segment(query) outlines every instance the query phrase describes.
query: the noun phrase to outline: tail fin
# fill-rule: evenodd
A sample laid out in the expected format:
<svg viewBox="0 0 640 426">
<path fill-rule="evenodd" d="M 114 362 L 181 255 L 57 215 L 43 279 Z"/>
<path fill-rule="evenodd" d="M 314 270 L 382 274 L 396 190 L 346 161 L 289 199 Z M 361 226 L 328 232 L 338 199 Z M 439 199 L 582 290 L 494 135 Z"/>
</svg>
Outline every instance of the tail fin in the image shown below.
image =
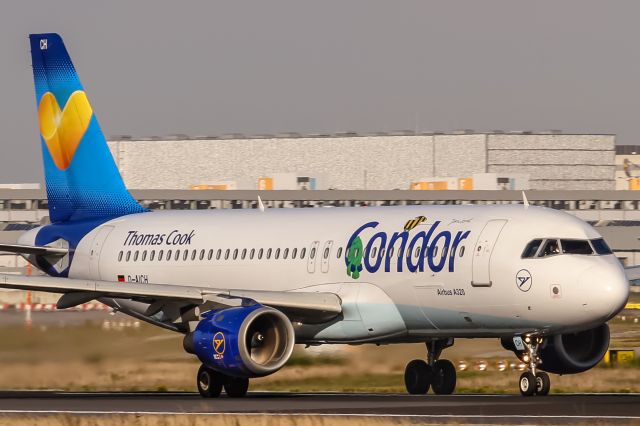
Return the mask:
<svg viewBox="0 0 640 426">
<path fill-rule="evenodd" d="M 50 216 L 51 222 L 59 222 L 111 217 L 146 211 L 133 198 L 127 190 L 116 166 L 98 122 L 62 40 L 58 34 L 30 34 L 31 52 L 43 158 Z"/>
</svg>

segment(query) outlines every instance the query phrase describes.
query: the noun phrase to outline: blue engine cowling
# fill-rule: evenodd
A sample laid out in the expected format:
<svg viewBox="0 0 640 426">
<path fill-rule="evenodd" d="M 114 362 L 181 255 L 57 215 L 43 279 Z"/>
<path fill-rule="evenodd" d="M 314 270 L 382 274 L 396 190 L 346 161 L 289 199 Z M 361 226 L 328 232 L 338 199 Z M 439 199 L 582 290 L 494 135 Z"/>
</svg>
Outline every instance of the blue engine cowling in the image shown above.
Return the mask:
<svg viewBox="0 0 640 426">
<path fill-rule="evenodd" d="M 288 318 L 280 311 L 258 304 L 229 308 L 205 313 L 193 332 L 185 336 L 184 345 L 186 351 L 195 354 L 203 364 L 228 376 L 243 377 L 257 377 L 269 375 L 280 369 L 288 360 L 293 350 L 295 339 L 293 327 Z"/>
</svg>

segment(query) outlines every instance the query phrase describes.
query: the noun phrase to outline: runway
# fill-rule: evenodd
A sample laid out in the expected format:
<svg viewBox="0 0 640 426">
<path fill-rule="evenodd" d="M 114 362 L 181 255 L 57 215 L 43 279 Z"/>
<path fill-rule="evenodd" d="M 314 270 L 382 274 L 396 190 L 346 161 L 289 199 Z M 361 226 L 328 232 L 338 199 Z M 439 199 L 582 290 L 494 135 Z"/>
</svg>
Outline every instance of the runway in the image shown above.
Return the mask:
<svg viewBox="0 0 640 426">
<path fill-rule="evenodd" d="M 251 392 L 242 400 L 223 397 L 205 400 L 195 393 L 178 393 L 140 392 L 128 393 L 106 392 L 9 391 L 0 393 L 0 415 L 23 413 L 117 414 L 246 414 L 291 415 L 311 414 L 326 415 L 372 415 L 414 417 L 425 419 L 471 423 L 582 423 L 592 421 L 628 424 L 640 422 L 640 394 L 571 394 L 524 398 L 518 395 L 487 395 L 415 396 L 400 394 L 303 393 Z"/>
</svg>

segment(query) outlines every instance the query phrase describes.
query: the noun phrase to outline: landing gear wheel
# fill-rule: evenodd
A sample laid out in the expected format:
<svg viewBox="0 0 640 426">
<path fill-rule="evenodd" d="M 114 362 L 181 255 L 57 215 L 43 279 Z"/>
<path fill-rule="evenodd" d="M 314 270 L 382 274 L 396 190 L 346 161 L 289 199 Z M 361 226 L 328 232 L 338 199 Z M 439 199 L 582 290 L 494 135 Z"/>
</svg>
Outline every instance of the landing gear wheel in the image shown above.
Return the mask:
<svg viewBox="0 0 640 426">
<path fill-rule="evenodd" d="M 237 398 L 244 397 L 248 391 L 249 383 L 249 378 L 242 378 L 230 377 L 224 385 L 225 391 L 228 397 Z"/>
<path fill-rule="evenodd" d="M 550 379 L 547 373 L 541 371 L 536 373 L 535 378 L 535 391 L 536 395 L 544 396 L 548 394 L 550 390 Z"/>
<path fill-rule="evenodd" d="M 197 374 L 197 387 L 200 394 L 203 398 L 214 398 L 220 396 L 223 386 L 223 378 L 221 374 L 214 371 L 203 365 L 201 365 Z"/>
<path fill-rule="evenodd" d="M 448 360 L 442 359 L 435 362 L 433 368 L 432 388 L 435 394 L 442 395 L 448 395 L 454 392 L 456 385 L 456 371 L 454 365 Z"/>
<path fill-rule="evenodd" d="M 405 385 L 409 394 L 426 394 L 428 391 L 431 384 L 431 378 L 432 376 L 431 369 L 425 361 L 421 360 L 413 360 L 407 364 L 404 375 Z"/>
<path fill-rule="evenodd" d="M 530 372 L 528 371 L 523 373 L 520 377 L 519 384 L 519 388 L 522 396 L 532 396 L 536 389 L 536 377 Z"/>
</svg>

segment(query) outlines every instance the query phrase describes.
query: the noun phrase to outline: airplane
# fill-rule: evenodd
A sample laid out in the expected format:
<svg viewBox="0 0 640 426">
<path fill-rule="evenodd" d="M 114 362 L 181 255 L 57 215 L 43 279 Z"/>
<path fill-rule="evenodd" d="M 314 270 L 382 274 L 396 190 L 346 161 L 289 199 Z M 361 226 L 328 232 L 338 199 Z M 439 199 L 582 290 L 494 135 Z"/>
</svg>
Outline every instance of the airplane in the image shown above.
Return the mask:
<svg viewBox="0 0 640 426">
<path fill-rule="evenodd" d="M 96 299 L 117 311 L 183 335 L 183 348 L 201 362 L 195 382 L 202 397 L 245 397 L 251 379 L 275 373 L 287 363 L 295 345 L 420 343 L 426 346 L 425 358 L 409 361 L 403 379 L 409 394 L 452 394 L 456 386 L 456 366 L 440 355 L 459 338 L 499 338 L 504 348 L 512 351 L 527 367 L 519 379 L 519 390 L 523 396 L 546 395 L 550 390 L 549 373 L 574 375 L 596 366 L 608 348 L 610 336 L 607 322 L 625 306 L 630 289 L 622 266 L 597 231 L 585 222 L 565 212 L 530 205 L 525 197 L 521 205 L 404 206 L 319 209 L 263 209 L 227 210 L 177 211 L 149 211 L 138 204 L 125 187 L 86 94 L 59 34 L 30 34 L 30 41 L 50 222 L 23 233 L 16 244 L 2 244 L 1 250 L 20 254 L 47 275 L 37 276 L 0 275 L 0 287 L 60 293 L 57 308 L 64 309 Z"/>
</svg>

